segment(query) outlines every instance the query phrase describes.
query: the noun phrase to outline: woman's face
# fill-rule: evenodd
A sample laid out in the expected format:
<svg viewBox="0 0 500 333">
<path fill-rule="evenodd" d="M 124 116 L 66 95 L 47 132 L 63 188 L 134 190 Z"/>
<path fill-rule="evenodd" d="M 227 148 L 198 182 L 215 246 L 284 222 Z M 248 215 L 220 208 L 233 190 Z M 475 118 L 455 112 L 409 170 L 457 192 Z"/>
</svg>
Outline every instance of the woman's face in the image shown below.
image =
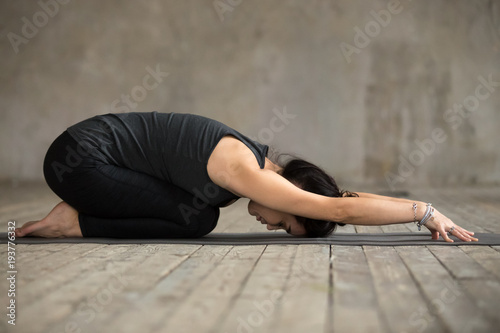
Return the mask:
<svg viewBox="0 0 500 333">
<path fill-rule="evenodd" d="M 268 230 L 274 230 L 283 229 L 288 233 L 297 236 L 305 236 L 306 232 L 304 227 L 300 225 L 294 216 L 290 214 L 277 211 L 264 206 L 257 203 L 251 200 L 248 205 L 248 210 L 250 215 L 255 216 L 257 220 L 266 225 Z"/>
</svg>

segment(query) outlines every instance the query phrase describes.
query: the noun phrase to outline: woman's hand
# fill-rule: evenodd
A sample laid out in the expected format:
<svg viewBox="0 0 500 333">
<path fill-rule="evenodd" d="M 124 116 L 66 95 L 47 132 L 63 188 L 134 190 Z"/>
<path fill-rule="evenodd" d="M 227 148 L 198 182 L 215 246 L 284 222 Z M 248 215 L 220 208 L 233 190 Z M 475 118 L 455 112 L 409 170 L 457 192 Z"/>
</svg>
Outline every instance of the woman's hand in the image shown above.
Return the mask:
<svg viewBox="0 0 500 333">
<path fill-rule="evenodd" d="M 432 239 L 439 239 L 440 234 L 446 242 L 453 242 L 453 240 L 449 238 L 448 231 L 449 233 L 451 229 L 451 235 L 452 235 L 463 241 L 469 242 L 470 241 L 478 241 L 478 239 L 473 237 L 474 233 L 466 230 L 452 222 L 451 220 L 439 212 L 440 211 L 435 210 L 433 219 L 429 220 L 425 225 L 432 233 Z"/>
</svg>

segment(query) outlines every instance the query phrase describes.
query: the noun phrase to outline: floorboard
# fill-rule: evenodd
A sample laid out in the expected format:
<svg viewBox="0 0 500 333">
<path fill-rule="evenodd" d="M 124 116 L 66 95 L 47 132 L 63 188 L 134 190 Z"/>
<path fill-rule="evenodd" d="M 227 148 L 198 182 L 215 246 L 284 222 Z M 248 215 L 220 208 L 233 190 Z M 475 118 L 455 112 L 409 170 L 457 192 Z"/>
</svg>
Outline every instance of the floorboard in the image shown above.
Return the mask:
<svg viewBox="0 0 500 333">
<path fill-rule="evenodd" d="M 333 245 L 332 248 L 333 284 L 333 306 L 330 310 L 333 317 L 333 327 L 328 331 L 335 332 L 346 332 L 350 331 L 363 332 L 386 332 L 385 325 L 382 317 L 369 266 L 362 247 L 340 246 Z"/>
<path fill-rule="evenodd" d="M 500 324 L 500 246 L 435 246 L 401 247 L 303 245 L 213 246 L 158 244 L 143 245 L 67 244 L 27 245 L 15 245 L 16 270 L 16 326 L 8 325 L 5 309 L 0 322 L 0 332 L 60 333 L 65 332 L 205 332 L 209 333 L 306 332 L 395 332 L 495 332 Z M 500 232 L 500 187 L 470 187 L 461 189 L 415 189 L 408 192 L 411 199 L 432 202 L 435 207 L 458 224 L 476 232 Z M 16 221 L 16 225 L 45 216 L 59 200 L 43 183 L 5 183 L 0 185 L 0 193 L 9 193 L 0 197 L 0 231 L 6 231 L 8 221 Z M 264 232 L 266 227 L 247 214 L 247 199 L 240 199 L 235 205 L 221 210 L 221 218 L 214 232 Z M 337 233 L 370 233 L 419 232 L 413 223 L 373 227 L 347 225 L 337 229 Z M 9 281 L 4 277 L 0 281 L 0 304 L 8 304 Z M 0 269 L 7 275 L 7 246 L 2 244 Z"/>
</svg>

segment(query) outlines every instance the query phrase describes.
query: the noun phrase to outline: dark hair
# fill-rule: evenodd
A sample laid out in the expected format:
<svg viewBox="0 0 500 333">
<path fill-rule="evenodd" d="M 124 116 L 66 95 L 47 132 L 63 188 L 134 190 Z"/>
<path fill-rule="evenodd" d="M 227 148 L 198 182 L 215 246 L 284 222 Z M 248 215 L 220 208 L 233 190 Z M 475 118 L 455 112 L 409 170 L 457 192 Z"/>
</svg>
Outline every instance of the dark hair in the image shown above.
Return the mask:
<svg viewBox="0 0 500 333">
<path fill-rule="evenodd" d="M 283 164 L 280 174 L 285 178 L 297 186 L 306 191 L 325 196 L 332 197 L 358 197 L 358 194 L 339 189 L 334 178 L 329 175 L 321 168 L 313 164 L 299 158 L 294 158 Z M 305 227 L 307 237 L 324 237 L 328 236 L 334 232 L 337 226 L 344 226 L 345 224 L 339 222 L 333 221 L 318 220 L 304 217 L 296 216 L 297 222 Z"/>
</svg>

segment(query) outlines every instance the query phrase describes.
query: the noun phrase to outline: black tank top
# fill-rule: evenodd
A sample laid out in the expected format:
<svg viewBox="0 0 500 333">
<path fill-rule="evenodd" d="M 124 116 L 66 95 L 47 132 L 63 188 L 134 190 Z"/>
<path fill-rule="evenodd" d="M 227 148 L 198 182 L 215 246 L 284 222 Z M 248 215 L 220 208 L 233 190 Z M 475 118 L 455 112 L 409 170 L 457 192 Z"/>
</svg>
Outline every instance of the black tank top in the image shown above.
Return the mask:
<svg viewBox="0 0 500 333">
<path fill-rule="evenodd" d="M 68 133 L 77 141 L 96 159 L 102 163 L 114 165 L 147 174 L 180 187 L 205 202 L 213 206 L 222 206 L 239 197 L 232 193 L 214 184 L 209 177 L 207 170 L 208 160 L 213 150 L 221 139 L 227 135 L 232 135 L 245 144 L 254 154 L 261 169 L 264 167 L 269 146 L 253 141 L 235 130 L 219 122 L 199 115 L 175 113 L 151 113 L 127 113 L 99 115 L 76 124 L 67 129 Z"/>
</svg>

